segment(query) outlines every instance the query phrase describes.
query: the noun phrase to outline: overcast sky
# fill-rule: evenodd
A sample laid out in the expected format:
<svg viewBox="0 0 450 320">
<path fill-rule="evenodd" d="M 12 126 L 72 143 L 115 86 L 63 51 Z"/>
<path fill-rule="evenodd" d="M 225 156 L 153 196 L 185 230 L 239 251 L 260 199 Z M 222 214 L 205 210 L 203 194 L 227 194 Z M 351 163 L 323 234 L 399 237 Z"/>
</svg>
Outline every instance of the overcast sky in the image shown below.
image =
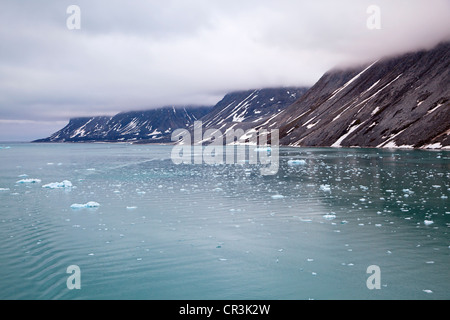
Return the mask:
<svg viewBox="0 0 450 320">
<path fill-rule="evenodd" d="M 343 1 L 331 0 L 139 0 L 39 0 L 0 0 L 0 141 L 28 140 L 46 137 L 64 126 L 72 116 L 114 115 L 122 111 L 146 109 L 170 105 L 213 105 L 226 93 L 233 90 L 283 86 L 311 86 L 331 67 L 372 61 L 380 57 L 433 46 L 442 40 L 450 40 L 450 0 L 347 0 Z M 72 15 L 65 12 L 72 3 L 81 9 L 80 29 L 70 30 L 65 22 Z M 380 29 L 369 29 L 366 24 L 371 14 L 366 11 L 370 4 L 380 7 Z"/>
</svg>

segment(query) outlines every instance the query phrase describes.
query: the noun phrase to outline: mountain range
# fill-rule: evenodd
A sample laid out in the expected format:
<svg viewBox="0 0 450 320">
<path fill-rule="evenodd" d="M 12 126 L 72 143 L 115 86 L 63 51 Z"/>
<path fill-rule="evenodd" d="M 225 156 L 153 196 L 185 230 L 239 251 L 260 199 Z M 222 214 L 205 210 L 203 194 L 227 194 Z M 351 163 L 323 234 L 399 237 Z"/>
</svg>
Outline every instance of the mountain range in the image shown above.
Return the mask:
<svg viewBox="0 0 450 320">
<path fill-rule="evenodd" d="M 398 56 L 380 59 L 358 67 L 329 70 L 311 88 L 297 87 L 265 88 L 227 93 L 214 107 L 166 107 L 154 110 L 121 113 L 112 117 L 75 118 L 70 120 L 67 126 L 47 138 L 34 142 L 87 142 L 104 141 L 111 142 L 168 143 L 174 130 L 180 128 L 192 130 L 194 121 L 201 121 L 204 129 L 217 129 L 225 132 L 230 129 L 256 130 L 262 128 L 279 129 L 280 144 L 288 146 L 361 147 L 397 148 L 450 149 L 450 41 L 438 45 L 432 49 L 413 52 Z"/>
</svg>

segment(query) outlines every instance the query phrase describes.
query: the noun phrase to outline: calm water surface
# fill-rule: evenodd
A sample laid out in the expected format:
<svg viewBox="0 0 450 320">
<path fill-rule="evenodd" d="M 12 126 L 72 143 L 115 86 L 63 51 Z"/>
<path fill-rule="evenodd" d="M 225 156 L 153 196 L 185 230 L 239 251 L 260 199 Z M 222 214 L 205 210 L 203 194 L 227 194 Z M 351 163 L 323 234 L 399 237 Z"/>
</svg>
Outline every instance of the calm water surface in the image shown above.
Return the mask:
<svg viewBox="0 0 450 320">
<path fill-rule="evenodd" d="M 284 148 L 280 150 L 280 169 L 275 176 L 260 176 L 258 167 L 249 165 L 174 165 L 170 158 L 172 147 L 116 144 L 1 144 L 0 153 L 0 299 L 411 299 L 450 299 L 450 200 L 450 152 L 401 151 L 372 149 Z M 81 290 L 68 290 L 66 283 L 68 277 L 67 266 L 78 265 L 81 272 Z M 367 267 L 379 265 L 381 289 L 369 290 L 366 284 L 368 278 Z M 73 188 L 51 189 L 43 185 L 70 180 Z M 71 204 L 84 204 L 90 201 L 100 203 L 98 208 L 72 209 Z M 293 166 L 287 165 L 290 159 L 304 159 L 306 164 Z M 35 183 L 17 183 L 24 179 L 40 179 Z"/>
</svg>

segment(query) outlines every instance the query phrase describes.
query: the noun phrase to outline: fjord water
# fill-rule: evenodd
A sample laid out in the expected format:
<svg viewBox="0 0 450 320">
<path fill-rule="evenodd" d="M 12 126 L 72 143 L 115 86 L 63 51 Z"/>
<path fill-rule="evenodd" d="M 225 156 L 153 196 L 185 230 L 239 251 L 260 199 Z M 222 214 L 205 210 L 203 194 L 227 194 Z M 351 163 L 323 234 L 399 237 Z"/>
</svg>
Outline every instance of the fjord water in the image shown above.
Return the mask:
<svg viewBox="0 0 450 320">
<path fill-rule="evenodd" d="M 450 299 L 450 201 L 450 152 L 376 149 L 280 148 L 280 169 L 275 176 L 261 176 L 256 165 L 174 165 L 170 158 L 171 146 L 114 144 L 11 144 L 0 150 L 0 299 L 339 299 Z M 69 290 L 66 283 L 69 275 L 66 268 L 72 265 L 79 265 L 81 289 Z M 380 266 L 380 289 L 369 290 L 366 283 L 371 274 L 366 271 L 370 265 Z M 70 180 L 73 187 L 60 189 L 42 188 L 46 184 Z M 83 204 L 96 201 L 100 207 L 73 209 L 71 204 Z M 16 183 L 23 179 L 40 179 L 35 183 Z M 292 164 L 288 160 L 306 160 Z"/>
</svg>

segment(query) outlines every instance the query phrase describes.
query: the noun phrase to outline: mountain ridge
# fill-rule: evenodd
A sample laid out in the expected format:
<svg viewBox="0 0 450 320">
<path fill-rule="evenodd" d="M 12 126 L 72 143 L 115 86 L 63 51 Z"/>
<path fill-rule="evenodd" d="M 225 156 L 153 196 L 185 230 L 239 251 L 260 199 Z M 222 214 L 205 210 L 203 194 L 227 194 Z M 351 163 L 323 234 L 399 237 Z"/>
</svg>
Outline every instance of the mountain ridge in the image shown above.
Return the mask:
<svg viewBox="0 0 450 320">
<path fill-rule="evenodd" d="M 192 115 L 186 113 L 184 119 L 176 122 L 171 120 L 171 112 L 166 115 L 169 120 L 165 122 L 162 110 L 156 118 L 161 125 L 144 130 L 142 123 L 152 121 L 154 111 L 143 111 L 138 122 L 136 113 L 131 112 L 121 113 L 111 118 L 99 117 L 94 120 L 87 118 L 72 119 L 67 126 L 48 138 L 36 142 L 126 141 L 136 143 L 171 143 L 170 135 L 174 129 L 183 128 L 193 131 L 193 121 L 201 121 L 204 130 L 213 129 L 223 132 L 233 129 L 250 130 L 255 133 L 260 128 L 279 129 L 280 145 L 300 147 L 356 147 L 450 149 L 450 42 L 443 42 L 432 49 L 416 51 L 393 57 L 383 58 L 361 66 L 343 69 L 335 68 L 325 73 L 311 88 L 287 87 L 245 90 L 228 93 L 214 106 Z"/>
</svg>

